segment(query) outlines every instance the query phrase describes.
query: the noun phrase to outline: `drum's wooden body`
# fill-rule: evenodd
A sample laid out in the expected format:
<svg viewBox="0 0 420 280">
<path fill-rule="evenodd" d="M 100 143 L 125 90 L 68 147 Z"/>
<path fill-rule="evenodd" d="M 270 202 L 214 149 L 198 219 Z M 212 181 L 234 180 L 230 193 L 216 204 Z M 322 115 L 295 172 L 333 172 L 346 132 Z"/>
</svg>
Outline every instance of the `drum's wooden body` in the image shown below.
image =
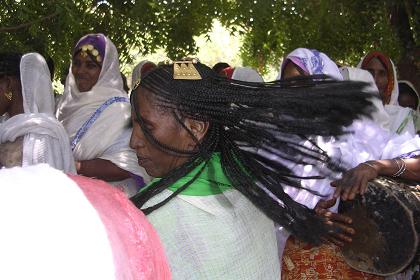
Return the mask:
<svg viewBox="0 0 420 280">
<path fill-rule="evenodd" d="M 347 263 L 354 268 L 361 271 L 386 276 L 399 273 L 417 258 L 420 235 L 420 188 L 413 183 L 405 182 L 384 177 L 380 177 L 368 183 L 368 189 L 365 195 L 356 197 L 353 201 L 340 201 L 339 212 L 352 218 L 356 234 L 350 244 L 344 246 L 342 252 Z"/>
</svg>

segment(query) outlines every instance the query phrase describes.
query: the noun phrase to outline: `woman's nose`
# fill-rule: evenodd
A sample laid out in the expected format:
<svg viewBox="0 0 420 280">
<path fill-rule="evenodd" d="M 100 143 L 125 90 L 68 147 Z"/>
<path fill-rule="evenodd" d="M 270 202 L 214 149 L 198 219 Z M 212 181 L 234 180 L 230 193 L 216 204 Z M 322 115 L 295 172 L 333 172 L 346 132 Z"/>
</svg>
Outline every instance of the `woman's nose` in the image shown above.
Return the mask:
<svg viewBox="0 0 420 280">
<path fill-rule="evenodd" d="M 133 129 L 130 139 L 130 144 L 129 142 L 130 148 L 131 148 L 135 150 L 139 148 L 145 147 L 144 146 L 144 141 L 143 134 L 140 132 L 134 130 L 136 129 Z M 139 135 L 140 134 L 142 135 Z"/>
</svg>

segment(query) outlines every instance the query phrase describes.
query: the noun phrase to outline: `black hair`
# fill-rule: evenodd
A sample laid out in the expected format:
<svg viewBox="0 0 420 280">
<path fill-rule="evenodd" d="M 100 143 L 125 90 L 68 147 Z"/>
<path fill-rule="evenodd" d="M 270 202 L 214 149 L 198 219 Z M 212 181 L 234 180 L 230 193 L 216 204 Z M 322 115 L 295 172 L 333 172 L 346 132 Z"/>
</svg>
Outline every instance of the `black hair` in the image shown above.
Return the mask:
<svg viewBox="0 0 420 280">
<path fill-rule="evenodd" d="M 219 74 L 220 72 L 221 71 L 226 68 L 231 66 L 227 63 L 223 62 L 218 62 L 220 63 L 217 63 L 212 67 L 213 71 L 214 71 Z"/>
<path fill-rule="evenodd" d="M 414 89 L 406 83 L 404 82 L 398 82 L 399 93 L 398 100 L 399 101 L 401 96 L 405 94 L 415 99 L 415 107 L 418 108 L 419 104 L 419 97 L 416 93 Z"/>
<path fill-rule="evenodd" d="M 194 65 L 202 78 L 198 80 L 184 80 L 174 79 L 173 65 L 162 65 L 144 75 L 139 86 L 149 90 L 159 101 L 162 106 L 175 112 L 181 112 L 190 118 L 209 122 L 208 131 L 196 151 L 181 151 L 161 143 L 153 135 L 145 125 L 136 107 L 137 95 L 135 91 L 131 94 L 133 110 L 147 140 L 164 151 L 190 157 L 186 163 L 171 171 L 160 180 L 151 184 L 148 188 L 131 198 L 134 204 L 147 214 L 162 206 L 191 185 L 207 163 L 214 152 L 220 152 L 222 169 L 234 188 L 240 192 L 274 221 L 284 226 L 299 238 L 316 244 L 331 230 L 340 231 L 325 224 L 321 218 L 312 210 L 294 201 L 284 192 L 283 187 L 287 185 L 302 189 L 299 176 L 294 175 L 285 162 L 318 165 L 325 164 L 332 170 L 342 170 L 316 145 L 310 148 L 299 144 L 299 134 L 309 138 L 314 135 L 329 136 L 341 135 L 343 126 L 349 125 L 361 114 L 367 114 L 370 103 L 368 99 L 372 95 L 361 92 L 365 84 L 360 82 L 338 82 L 323 76 L 301 77 L 291 80 L 266 83 L 250 83 L 220 77 L 211 69 L 199 62 Z M 141 208 L 148 200 L 205 162 L 197 175 L 164 200 L 148 208 Z M 263 153 L 275 156 L 283 160 L 274 160 Z M 179 118 L 174 117 L 182 124 Z"/>
<path fill-rule="evenodd" d="M 13 76 L 20 80 L 20 63 L 22 55 L 21 53 L 7 52 L 3 52 L 5 53 L 0 53 L 0 76 Z"/>
<path fill-rule="evenodd" d="M 54 60 L 50 57 L 52 56 L 46 55 L 45 57 L 46 61 L 50 74 L 51 81 L 55 80 L 54 79 L 55 69 L 55 65 Z"/>
</svg>

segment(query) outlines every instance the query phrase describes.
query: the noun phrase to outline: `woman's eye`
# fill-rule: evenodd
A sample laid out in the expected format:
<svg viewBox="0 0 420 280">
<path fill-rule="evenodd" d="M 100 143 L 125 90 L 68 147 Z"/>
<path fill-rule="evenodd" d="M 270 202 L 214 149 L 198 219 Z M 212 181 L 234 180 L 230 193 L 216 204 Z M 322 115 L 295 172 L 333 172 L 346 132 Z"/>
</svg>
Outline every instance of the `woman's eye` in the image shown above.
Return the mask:
<svg viewBox="0 0 420 280">
<path fill-rule="evenodd" d="M 92 63 L 88 63 L 87 66 L 88 69 L 94 69 L 98 66 L 96 64 Z"/>
</svg>

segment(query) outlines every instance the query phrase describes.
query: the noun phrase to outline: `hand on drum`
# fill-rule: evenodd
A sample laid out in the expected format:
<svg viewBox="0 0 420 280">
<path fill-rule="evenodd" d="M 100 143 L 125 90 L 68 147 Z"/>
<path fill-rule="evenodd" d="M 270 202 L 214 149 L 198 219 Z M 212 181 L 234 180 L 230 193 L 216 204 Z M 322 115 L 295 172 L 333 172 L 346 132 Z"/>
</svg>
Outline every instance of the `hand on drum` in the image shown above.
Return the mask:
<svg viewBox="0 0 420 280">
<path fill-rule="evenodd" d="M 350 170 L 343 174 L 341 179 L 331 182 L 331 186 L 336 187 L 336 190 L 333 197 L 341 197 L 342 200 L 350 200 L 354 199 L 357 194 L 363 194 L 366 192 L 369 181 L 377 177 L 378 173 L 374 166 L 368 163 L 363 163 Z"/>
<path fill-rule="evenodd" d="M 333 226 L 337 227 L 342 230 L 339 232 L 331 232 L 325 239 L 326 241 L 334 244 L 341 247 L 346 243 L 352 242 L 352 238 L 356 231 L 350 226 L 352 224 L 352 220 L 350 217 L 329 211 L 328 209 L 335 205 L 336 201 L 336 198 L 333 198 L 329 200 L 320 200 L 317 204 L 314 209 L 317 215 L 324 217 L 326 223 Z"/>
</svg>

